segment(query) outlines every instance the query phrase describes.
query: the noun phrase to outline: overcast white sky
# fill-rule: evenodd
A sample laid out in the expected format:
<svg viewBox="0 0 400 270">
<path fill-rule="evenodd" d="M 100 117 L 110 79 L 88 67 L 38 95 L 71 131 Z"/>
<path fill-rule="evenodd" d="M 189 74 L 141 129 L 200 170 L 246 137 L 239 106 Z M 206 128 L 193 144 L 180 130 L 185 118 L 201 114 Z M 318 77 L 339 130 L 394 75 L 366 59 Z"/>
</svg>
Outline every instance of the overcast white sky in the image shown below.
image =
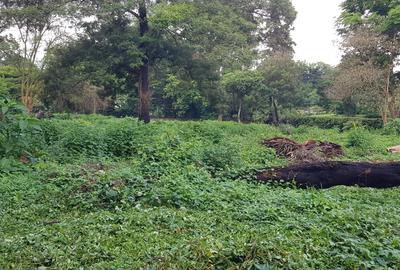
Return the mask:
<svg viewBox="0 0 400 270">
<path fill-rule="evenodd" d="M 338 47 L 338 37 L 335 28 L 335 22 L 340 13 L 340 4 L 343 0 L 292 0 L 293 3 L 298 13 L 293 34 L 293 38 L 297 45 L 295 49 L 297 60 L 303 60 L 311 63 L 314 62 L 324 62 L 333 65 L 337 65 L 340 61 L 340 51 Z"/>
</svg>

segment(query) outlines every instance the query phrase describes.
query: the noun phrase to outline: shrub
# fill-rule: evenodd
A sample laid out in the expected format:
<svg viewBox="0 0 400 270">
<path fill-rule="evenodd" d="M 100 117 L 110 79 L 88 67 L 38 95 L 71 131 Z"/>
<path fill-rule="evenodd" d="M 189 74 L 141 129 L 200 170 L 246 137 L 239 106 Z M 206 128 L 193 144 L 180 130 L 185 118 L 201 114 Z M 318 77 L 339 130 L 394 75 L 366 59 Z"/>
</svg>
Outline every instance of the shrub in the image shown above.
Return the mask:
<svg viewBox="0 0 400 270">
<path fill-rule="evenodd" d="M 365 129 L 361 128 L 353 128 L 349 133 L 347 139 L 347 146 L 350 147 L 355 147 L 363 149 L 367 149 L 371 147 L 371 137 L 369 133 Z"/>
<path fill-rule="evenodd" d="M 39 126 L 35 125 L 36 120 L 27 118 L 25 114 L 25 108 L 16 102 L 5 98 L 0 98 L 0 156 L 8 158 L 13 157 L 20 157 L 21 155 L 30 156 L 33 149 L 29 141 L 30 136 L 41 130 Z"/>
<path fill-rule="evenodd" d="M 118 157 L 129 157 L 134 155 L 137 151 L 138 144 L 140 143 L 140 138 L 139 127 L 136 125 L 119 125 L 121 126 L 116 126 L 106 131 L 105 136 L 105 140 L 107 147 L 107 152 L 112 155 Z"/>
<path fill-rule="evenodd" d="M 224 136 L 222 129 L 209 122 L 198 122 L 191 124 L 191 128 L 193 131 L 193 135 L 196 136 L 203 138 L 211 142 L 212 143 L 218 143 L 222 141 Z"/>
<path fill-rule="evenodd" d="M 400 119 L 395 119 L 389 122 L 389 123 L 385 125 L 384 130 L 384 134 L 391 135 L 400 135 Z"/>
<path fill-rule="evenodd" d="M 362 126 L 368 128 L 378 129 L 383 127 L 383 121 L 379 118 L 350 117 L 340 116 L 328 115 L 326 116 L 288 116 L 283 119 L 282 118 L 282 122 L 296 126 L 304 125 L 311 126 L 316 126 L 321 128 L 328 129 L 336 128 L 341 130 L 345 130 L 349 128 L 349 126 Z"/>
<path fill-rule="evenodd" d="M 202 157 L 202 161 L 205 166 L 210 172 L 215 173 L 223 171 L 227 169 L 237 167 L 240 162 L 240 158 L 238 156 L 237 150 L 233 146 L 226 143 L 221 143 L 216 145 L 213 144 L 205 148 Z"/>
<path fill-rule="evenodd" d="M 361 128 L 363 127 L 361 122 L 359 121 L 350 120 L 343 124 L 343 127 L 340 129 L 343 131 L 350 130 L 356 128 Z"/>
<path fill-rule="evenodd" d="M 104 139 L 104 135 L 102 131 L 94 127 L 88 126 L 75 126 L 71 125 L 68 129 L 62 136 L 59 142 L 61 147 L 64 151 L 63 155 L 70 156 L 78 156 L 100 157 L 105 155 L 106 151 L 106 147 Z"/>
<path fill-rule="evenodd" d="M 285 135 L 292 135 L 295 131 L 295 127 L 289 124 L 282 124 L 279 126 L 279 130 Z"/>
</svg>

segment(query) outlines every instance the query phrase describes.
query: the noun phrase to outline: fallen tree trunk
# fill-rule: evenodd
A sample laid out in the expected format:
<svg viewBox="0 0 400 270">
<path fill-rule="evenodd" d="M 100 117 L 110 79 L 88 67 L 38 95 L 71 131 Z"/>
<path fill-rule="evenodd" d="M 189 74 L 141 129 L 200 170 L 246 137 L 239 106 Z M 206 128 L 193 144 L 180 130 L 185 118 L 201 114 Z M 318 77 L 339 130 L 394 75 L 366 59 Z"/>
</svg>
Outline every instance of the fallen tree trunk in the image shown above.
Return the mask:
<svg viewBox="0 0 400 270">
<path fill-rule="evenodd" d="M 395 146 L 393 147 L 387 148 L 387 151 L 393 154 L 397 154 L 400 153 L 400 146 Z"/>
<path fill-rule="evenodd" d="M 333 161 L 329 162 L 309 163 L 289 166 L 289 167 L 267 170 L 258 174 L 257 179 L 261 182 L 272 182 L 276 181 L 293 182 L 296 186 L 301 187 L 329 188 L 335 186 L 353 186 L 377 188 L 388 188 L 400 186 L 400 162 L 384 163 L 352 162 L 337 162 Z"/>
</svg>

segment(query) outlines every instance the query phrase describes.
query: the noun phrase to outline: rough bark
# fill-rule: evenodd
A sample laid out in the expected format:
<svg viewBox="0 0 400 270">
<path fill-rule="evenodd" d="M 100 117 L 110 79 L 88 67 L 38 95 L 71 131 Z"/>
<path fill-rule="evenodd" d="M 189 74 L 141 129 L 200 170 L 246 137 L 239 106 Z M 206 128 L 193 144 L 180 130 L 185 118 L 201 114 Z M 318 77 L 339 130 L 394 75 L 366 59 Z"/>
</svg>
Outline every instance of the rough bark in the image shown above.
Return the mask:
<svg viewBox="0 0 400 270">
<path fill-rule="evenodd" d="M 144 53 L 142 61 L 142 65 L 139 69 L 139 110 L 138 115 L 139 121 L 142 121 L 146 123 L 150 123 L 150 103 L 151 97 L 149 77 L 149 61 L 146 48 L 146 45 L 142 42 L 140 48 Z M 139 3 L 139 24 L 140 36 L 143 38 L 149 31 L 148 19 L 147 14 L 147 9 L 145 0 L 141 0 Z"/>
<path fill-rule="evenodd" d="M 323 188 L 329 188 L 335 186 L 353 186 L 377 188 L 388 188 L 400 186 L 400 162 L 386 163 L 351 162 L 339 162 L 325 162 L 306 164 L 295 165 L 284 168 L 271 169 L 258 174 L 257 178 L 261 182 L 270 182 L 279 181 L 290 182 L 301 188 L 308 187 Z"/>
<path fill-rule="evenodd" d="M 242 110 L 242 102 L 240 99 L 239 103 L 238 114 L 237 113 L 238 123 L 241 123 L 241 116 L 242 112 L 241 114 Z"/>
<path fill-rule="evenodd" d="M 273 97 L 270 98 L 271 102 L 271 108 L 272 124 L 278 126 L 280 122 L 278 110 L 277 102 L 275 98 Z"/>
</svg>

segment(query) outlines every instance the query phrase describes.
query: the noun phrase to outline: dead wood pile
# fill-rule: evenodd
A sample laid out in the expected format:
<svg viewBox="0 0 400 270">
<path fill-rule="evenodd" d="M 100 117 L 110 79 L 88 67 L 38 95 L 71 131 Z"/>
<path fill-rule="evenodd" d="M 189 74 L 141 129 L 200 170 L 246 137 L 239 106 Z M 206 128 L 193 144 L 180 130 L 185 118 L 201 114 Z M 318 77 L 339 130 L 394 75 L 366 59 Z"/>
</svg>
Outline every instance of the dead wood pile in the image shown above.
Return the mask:
<svg viewBox="0 0 400 270">
<path fill-rule="evenodd" d="M 286 158 L 296 162 L 304 162 L 302 163 L 323 161 L 338 157 L 344 156 L 343 148 L 339 145 L 331 142 L 314 140 L 310 140 L 302 144 L 296 142 L 287 138 L 278 137 L 262 141 L 264 146 L 275 149 L 278 156 Z"/>
</svg>

